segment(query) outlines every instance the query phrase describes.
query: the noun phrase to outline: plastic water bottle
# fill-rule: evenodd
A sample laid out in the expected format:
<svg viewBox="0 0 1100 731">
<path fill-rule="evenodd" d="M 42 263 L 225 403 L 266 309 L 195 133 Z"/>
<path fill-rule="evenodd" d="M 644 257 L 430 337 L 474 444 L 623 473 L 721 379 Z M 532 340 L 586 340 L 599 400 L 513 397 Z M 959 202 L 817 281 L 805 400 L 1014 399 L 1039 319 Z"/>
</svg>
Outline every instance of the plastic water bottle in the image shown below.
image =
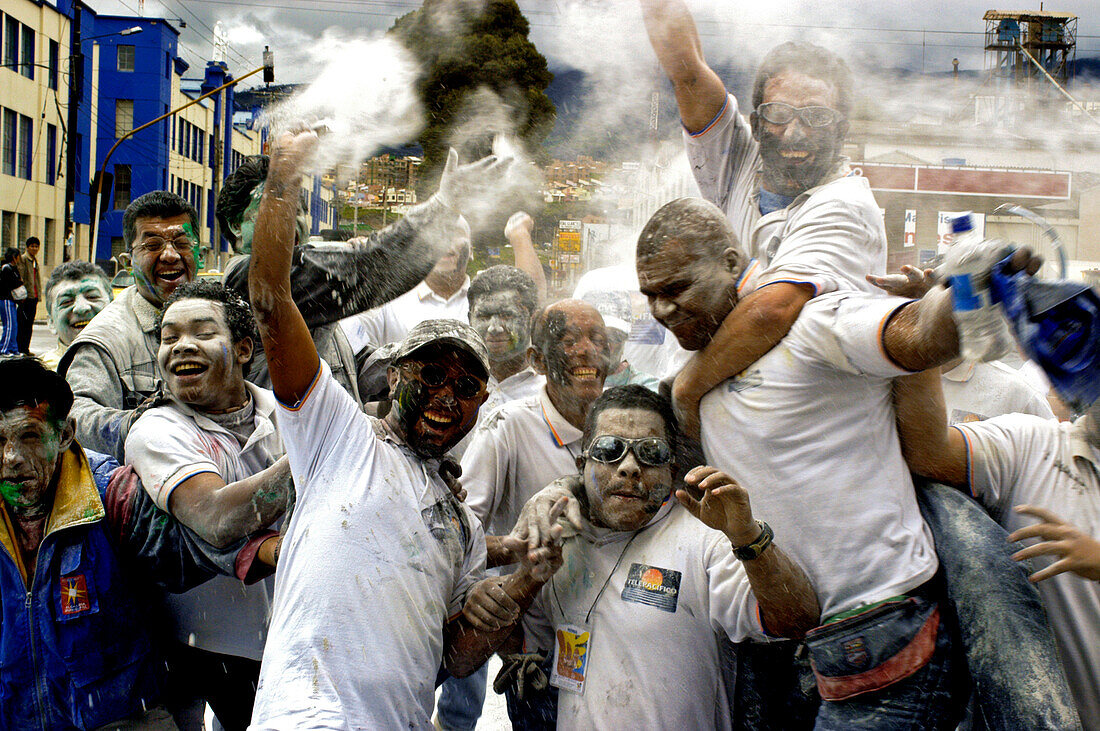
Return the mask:
<svg viewBox="0 0 1100 731">
<path fill-rule="evenodd" d="M 955 318 L 960 340 L 960 353 L 964 360 L 971 362 L 996 359 L 1005 353 L 1010 342 L 1006 324 L 997 304 L 991 300 L 989 285 L 989 259 L 987 242 L 976 233 L 971 212 L 966 212 L 954 218 L 951 223 L 954 240 L 947 258 L 953 263 L 948 274 Z"/>
</svg>

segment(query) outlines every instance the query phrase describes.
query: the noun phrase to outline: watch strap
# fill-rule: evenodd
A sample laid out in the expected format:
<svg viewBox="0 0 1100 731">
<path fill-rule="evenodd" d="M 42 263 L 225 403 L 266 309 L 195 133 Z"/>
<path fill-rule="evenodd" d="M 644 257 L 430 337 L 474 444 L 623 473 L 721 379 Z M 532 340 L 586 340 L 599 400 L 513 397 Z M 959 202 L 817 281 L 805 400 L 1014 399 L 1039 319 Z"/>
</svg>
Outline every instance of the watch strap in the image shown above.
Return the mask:
<svg viewBox="0 0 1100 731">
<path fill-rule="evenodd" d="M 774 532 L 770 526 L 764 521 L 757 520 L 756 523 L 760 527 L 761 531 L 760 535 L 752 542 L 746 545 L 733 548 L 733 552 L 736 558 L 742 561 L 753 560 L 760 556 L 763 551 L 771 544 L 774 538 Z"/>
</svg>

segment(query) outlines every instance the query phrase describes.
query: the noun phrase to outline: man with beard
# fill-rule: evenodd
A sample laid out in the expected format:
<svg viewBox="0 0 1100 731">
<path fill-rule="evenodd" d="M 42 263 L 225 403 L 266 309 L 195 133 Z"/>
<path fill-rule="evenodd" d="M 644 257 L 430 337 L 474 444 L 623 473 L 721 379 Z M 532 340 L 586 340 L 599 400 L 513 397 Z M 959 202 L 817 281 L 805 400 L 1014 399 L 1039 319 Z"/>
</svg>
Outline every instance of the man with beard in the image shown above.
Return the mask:
<svg viewBox="0 0 1100 731">
<path fill-rule="evenodd" d="M 156 379 L 164 377 L 157 367 L 156 313 L 176 287 L 195 278 L 198 220 L 194 208 L 184 199 L 168 191 L 153 191 L 134 200 L 124 214 L 124 238 L 132 253 L 136 284 L 122 293 L 76 339 L 57 368 L 74 388 L 78 436 L 88 447 L 120 457 L 126 433 L 138 415 L 134 410 L 153 393 Z M 295 248 L 292 263 L 291 293 L 310 327 L 319 327 L 377 306 L 405 292 L 430 271 L 439 255 L 442 228 L 456 217 L 455 209 L 470 199 L 490 199 L 499 177 L 511 162 L 490 157 L 462 166 L 452 151 L 441 177 L 439 190 L 428 201 L 411 209 L 400 221 L 368 237 L 349 244 L 305 245 Z M 247 299 L 248 266 L 246 261 L 227 273 L 226 284 Z M 265 370 L 257 370 L 251 377 L 263 383 Z M 291 195 L 297 205 L 297 190 Z M 351 388 L 351 377 L 344 384 Z"/>
<path fill-rule="evenodd" d="M 125 455 L 157 506 L 215 546 L 225 546 L 272 523 L 285 511 L 291 491 L 290 470 L 274 420 L 275 402 L 271 392 L 245 381 L 257 338 L 249 305 L 220 283 L 202 280 L 179 286 L 168 299 L 159 323 L 158 365 L 166 378 L 167 391 L 161 405 L 146 410 L 132 425 L 125 442 Z M 266 631 L 274 580 L 251 586 L 220 577 L 182 595 L 168 597 L 167 604 L 175 623 L 174 642 L 169 652 L 169 706 L 184 728 L 200 727 L 207 702 L 226 731 L 244 731 L 250 721 Z"/>
<path fill-rule="evenodd" d="M 40 356 L 49 369 L 56 370 L 60 360 L 74 340 L 90 322 L 111 300 L 111 289 L 110 282 L 103 270 L 90 262 L 72 261 L 61 264 L 51 272 L 44 289 L 46 308 L 50 327 L 56 334 L 58 342 L 56 349 Z"/>
<path fill-rule="evenodd" d="M 849 289 L 871 291 L 864 275 L 885 273 L 886 241 L 882 217 L 865 178 L 853 175 L 840 151 L 847 132 L 852 93 L 852 76 L 843 61 L 825 49 L 804 43 L 785 43 L 772 50 L 762 62 L 754 82 L 751 112 L 747 121 L 715 72 L 706 64 L 698 34 L 683 0 L 640 0 L 648 33 L 659 60 L 674 86 L 684 127 L 688 157 L 703 196 L 725 212 L 748 255 L 757 261 L 755 290 L 746 290 L 730 316 L 677 376 L 673 391 L 676 407 L 690 432 L 696 430 L 698 401 L 713 387 L 749 367 L 784 338 L 807 300 L 828 292 Z"/>
<path fill-rule="evenodd" d="M 483 342 L 467 323 L 438 319 L 415 326 L 398 349 L 388 375 L 392 396 L 391 409 L 384 421 L 369 418 L 334 380 L 314 347 L 307 325 L 289 293 L 297 190 L 318 138 L 312 132 L 285 135 L 276 141 L 256 223 L 249 283 L 252 304 L 268 359 L 282 437 L 294 477 L 296 508 L 282 539 L 278 581 L 252 724 L 255 730 L 294 728 L 430 728 L 434 682 L 440 663 L 464 676 L 481 665 L 484 655 L 470 666 L 456 665 L 469 656 L 465 643 L 474 638 L 461 614 L 466 592 L 484 573 L 485 541 L 478 521 L 451 493 L 439 473 L 439 459 L 471 429 L 486 395 L 489 366 Z"/>
<path fill-rule="evenodd" d="M 747 491 L 722 472 L 707 466 L 694 467 L 685 477 L 687 485 L 703 494 L 698 501 L 681 488 L 672 501 L 678 431 L 668 400 L 637 384 L 608 389 L 594 403 L 584 424 L 583 451 L 575 460 L 583 482 L 580 527 L 563 540 L 561 568 L 545 584 L 523 618 L 524 645 L 554 655 L 550 682 L 558 688 L 558 728 L 612 728 L 637 723 L 647 728 L 730 728 L 731 714 L 721 687 L 716 631 L 736 639 L 801 636 L 820 622 L 817 600 L 805 575 L 771 539 L 771 528 L 754 518 Z M 489 580 L 474 590 L 466 610 L 485 622 L 479 629 L 498 631 L 513 622 L 522 609 L 515 603 L 494 598 Z"/>
</svg>

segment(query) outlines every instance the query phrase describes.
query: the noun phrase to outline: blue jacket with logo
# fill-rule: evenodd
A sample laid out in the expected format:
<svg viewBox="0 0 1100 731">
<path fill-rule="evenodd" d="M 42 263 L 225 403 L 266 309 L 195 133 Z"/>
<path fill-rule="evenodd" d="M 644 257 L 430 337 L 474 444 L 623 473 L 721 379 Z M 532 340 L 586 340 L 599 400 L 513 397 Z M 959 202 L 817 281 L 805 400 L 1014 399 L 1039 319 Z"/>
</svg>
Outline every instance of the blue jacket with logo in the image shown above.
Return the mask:
<svg viewBox="0 0 1100 731">
<path fill-rule="evenodd" d="M 158 702 L 164 663 L 152 640 L 156 594 L 141 572 L 157 571 L 156 580 L 177 592 L 213 577 L 217 567 L 193 551 L 177 522 L 147 510 L 150 502 L 141 489 L 120 495 L 109 493 L 110 474 L 117 464 L 108 457 L 74 447 L 64 454 L 53 506 L 32 576 L 26 580 L 6 509 L 0 511 L 0 729 L 91 729 L 141 712 Z"/>
</svg>

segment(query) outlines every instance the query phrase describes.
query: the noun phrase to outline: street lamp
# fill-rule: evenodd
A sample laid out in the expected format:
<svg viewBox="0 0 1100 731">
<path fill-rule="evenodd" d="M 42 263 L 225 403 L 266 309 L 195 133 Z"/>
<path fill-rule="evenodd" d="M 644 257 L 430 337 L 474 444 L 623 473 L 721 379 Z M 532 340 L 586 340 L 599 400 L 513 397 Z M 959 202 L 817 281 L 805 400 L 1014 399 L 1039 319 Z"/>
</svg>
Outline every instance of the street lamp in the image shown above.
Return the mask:
<svg viewBox="0 0 1100 731">
<path fill-rule="evenodd" d="M 110 194 L 113 179 L 106 171 L 109 160 L 114 152 L 122 142 L 139 132 L 209 97 L 258 73 L 263 72 L 265 82 L 269 83 L 274 80 L 274 64 L 273 53 L 265 46 L 263 54 L 263 65 L 204 94 L 189 102 L 169 111 L 130 131 L 118 139 L 109 150 L 94 178 L 93 185 L 95 192 L 91 202 L 92 224 L 92 234 L 89 246 L 89 261 L 95 262 L 95 250 L 98 237 L 99 221 L 101 216 L 100 203 L 104 193 Z M 105 187 L 104 181 L 105 177 L 107 182 Z"/>
</svg>

